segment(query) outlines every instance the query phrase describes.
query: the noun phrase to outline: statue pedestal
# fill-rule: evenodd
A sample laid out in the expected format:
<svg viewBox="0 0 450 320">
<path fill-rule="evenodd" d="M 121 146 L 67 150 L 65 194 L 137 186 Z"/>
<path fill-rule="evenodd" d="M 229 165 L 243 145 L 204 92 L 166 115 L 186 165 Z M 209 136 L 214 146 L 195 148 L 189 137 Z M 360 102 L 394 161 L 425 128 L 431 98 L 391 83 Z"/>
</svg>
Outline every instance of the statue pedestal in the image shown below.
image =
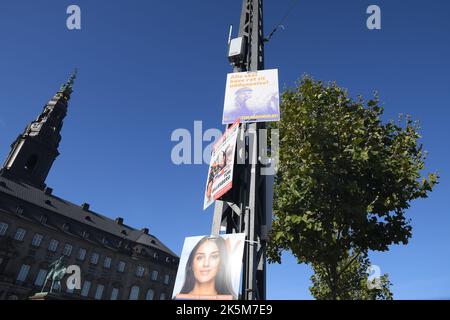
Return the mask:
<svg viewBox="0 0 450 320">
<path fill-rule="evenodd" d="M 40 292 L 42 293 L 37 293 L 34 295 L 28 298 L 30 300 L 64 300 L 64 299 L 61 295 L 53 293 L 45 292 Z"/>
</svg>

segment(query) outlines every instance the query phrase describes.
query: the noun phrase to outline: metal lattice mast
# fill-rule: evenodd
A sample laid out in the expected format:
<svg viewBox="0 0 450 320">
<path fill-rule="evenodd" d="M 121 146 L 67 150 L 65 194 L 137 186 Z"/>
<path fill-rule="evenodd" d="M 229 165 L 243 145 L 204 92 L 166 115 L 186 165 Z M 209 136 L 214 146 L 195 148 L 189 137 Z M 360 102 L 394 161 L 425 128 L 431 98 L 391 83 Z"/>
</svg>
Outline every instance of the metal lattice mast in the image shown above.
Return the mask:
<svg viewBox="0 0 450 320">
<path fill-rule="evenodd" d="M 267 237 L 267 212 L 270 208 L 266 208 L 267 191 L 266 186 L 266 176 L 261 175 L 261 165 L 259 161 L 259 150 L 258 131 L 266 127 L 264 123 L 243 123 L 240 138 L 245 146 L 246 164 L 235 165 L 235 173 L 233 184 L 233 199 L 229 201 L 216 201 L 212 229 L 212 235 L 219 235 L 221 226 L 225 226 L 228 233 L 237 233 L 244 232 L 246 236 L 246 242 L 243 265 L 244 269 L 242 287 L 241 298 L 247 300 L 264 300 L 266 296 L 266 260 L 265 253 Z M 244 43 L 244 61 L 234 68 L 234 72 L 264 70 L 263 6 L 263 0 L 243 0 L 240 24 L 239 37 L 243 37 Z"/>
</svg>

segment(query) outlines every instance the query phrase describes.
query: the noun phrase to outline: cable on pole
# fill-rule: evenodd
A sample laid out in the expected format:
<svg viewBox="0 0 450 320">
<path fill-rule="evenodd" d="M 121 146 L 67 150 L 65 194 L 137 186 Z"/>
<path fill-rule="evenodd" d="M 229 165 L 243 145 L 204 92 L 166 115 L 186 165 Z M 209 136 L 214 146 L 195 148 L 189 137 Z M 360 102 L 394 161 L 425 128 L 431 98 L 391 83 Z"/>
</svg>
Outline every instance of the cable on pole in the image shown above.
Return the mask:
<svg viewBox="0 0 450 320">
<path fill-rule="evenodd" d="M 264 37 L 264 42 L 269 42 L 275 33 L 280 29 L 285 30 L 285 26 L 283 24 L 294 10 L 298 4 L 299 4 L 300 0 L 292 0 L 292 4 L 284 16 L 280 21 L 273 29 L 269 35 L 265 38 Z"/>
</svg>

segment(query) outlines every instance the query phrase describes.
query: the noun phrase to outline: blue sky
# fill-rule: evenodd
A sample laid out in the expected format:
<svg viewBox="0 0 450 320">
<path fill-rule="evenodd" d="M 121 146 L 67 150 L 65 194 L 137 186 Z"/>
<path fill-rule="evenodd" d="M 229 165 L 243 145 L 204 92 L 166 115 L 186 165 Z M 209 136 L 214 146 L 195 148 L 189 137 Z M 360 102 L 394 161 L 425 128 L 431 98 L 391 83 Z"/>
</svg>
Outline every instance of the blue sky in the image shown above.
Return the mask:
<svg viewBox="0 0 450 320">
<path fill-rule="evenodd" d="M 173 165 L 170 156 L 174 142 L 169 141 L 172 131 L 178 128 L 193 129 L 195 119 L 203 121 L 203 129 L 220 128 L 226 75 L 231 69 L 226 60 L 228 24 L 238 26 L 241 0 L 211 1 L 97 0 L 49 1 L 0 1 L 0 158 L 5 159 L 11 143 L 29 122 L 35 118 L 75 66 L 80 70 L 64 126 L 60 153 L 47 180 L 57 195 L 78 204 L 89 202 L 93 210 L 113 218 L 123 216 L 127 224 L 138 228 L 145 227 L 180 255 L 185 236 L 209 234 L 213 210 L 202 211 L 204 187 L 208 165 Z M 421 122 L 423 142 L 429 152 L 428 171 L 439 171 L 442 181 L 428 199 L 413 202 L 407 216 L 412 219 L 413 237 L 407 246 L 392 246 L 389 252 L 371 254 L 372 263 L 380 266 L 382 273 L 388 273 L 393 284 L 394 298 L 450 299 L 450 217 L 448 208 L 449 172 L 448 158 L 450 82 L 449 2 L 445 0 L 375 1 L 300 0 L 299 4 L 285 23 L 286 30 L 277 32 L 266 48 L 266 68 L 279 68 L 281 87 L 290 87 L 304 72 L 324 81 L 335 80 L 353 95 L 369 96 L 377 89 L 386 108 L 385 119 L 395 119 L 398 113 L 410 114 Z M 311 271 L 307 266 L 297 264 L 293 257 L 285 253 L 282 265 L 268 265 L 268 299 L 311 299 L 308 288 Z M 280 20 L 292 2 L 287 0 L 266 0 L 265 4 L 266 34 Z M 80 5 L 82 14 L 82 31 L 69 31 L 66 27 L 66 8 L 71 4 Z M 380 5 L 382 13 L 382 30 L 371 31 L 366 28 L 366 8 L 372 4 Z"/>
</svg>

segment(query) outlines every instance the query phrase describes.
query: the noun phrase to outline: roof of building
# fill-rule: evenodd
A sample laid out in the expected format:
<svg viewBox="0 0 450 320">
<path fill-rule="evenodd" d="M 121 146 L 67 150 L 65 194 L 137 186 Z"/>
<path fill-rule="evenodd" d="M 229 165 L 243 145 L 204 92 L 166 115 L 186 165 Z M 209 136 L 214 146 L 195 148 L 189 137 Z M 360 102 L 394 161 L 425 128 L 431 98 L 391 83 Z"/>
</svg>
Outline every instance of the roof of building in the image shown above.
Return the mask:
<svg viewBox="0 0 450 320">
<path fill-rule="evenodd" d="M 90 210 L 86 210 L 82 207 L 52 195 L 46 194 L 45 191 L 31 186 L 27 184 L 7 179 L 0 175 L 0 191 L 32 204 L 46 209 L 66 217 L 121 238 L 147 246 L 156 248 L 175 257 L 178 256 L 162 243 L 159 239 L 152 235 L 148 234 L 143 230 L 138 230 L 124 224 L 119 224 L 114 220 Z"/>
</svg>

